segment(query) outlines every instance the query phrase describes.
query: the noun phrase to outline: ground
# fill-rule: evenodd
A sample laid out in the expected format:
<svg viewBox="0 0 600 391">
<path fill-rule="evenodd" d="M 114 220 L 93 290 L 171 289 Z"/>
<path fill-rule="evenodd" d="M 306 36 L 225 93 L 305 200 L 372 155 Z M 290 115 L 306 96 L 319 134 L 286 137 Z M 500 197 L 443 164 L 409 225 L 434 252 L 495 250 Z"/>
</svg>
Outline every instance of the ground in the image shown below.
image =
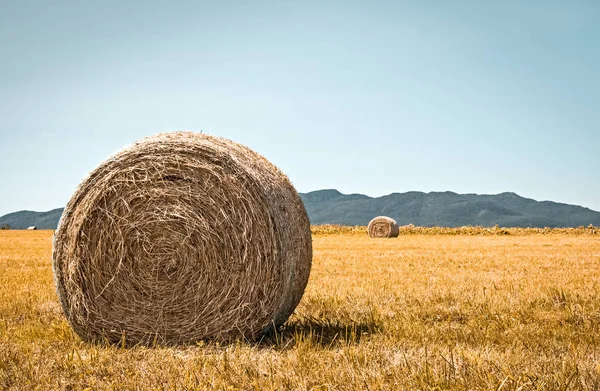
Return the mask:
<svg viewBox="0 0 600 391">
<path fill-rule="evenodd" d="M 413 232 L 395 239 L 369 239 L 361 229 L 315 231 L 313 271 L 304 298 L 284 329 L 260 342 L 241 342 L 221 346 L 209 343 L 183 347 L 130 348 L 85 344 L 72 332 L 61 311 L 54 290 L 51 268 L 51 231 L 0 231 L 0 390 L 173 390 L 219 389 L 228 390 L 297 390 L 484 389 L 505 390 L 550 389 L 555 390 L 600 389 L 600 235 L 582 229 L 575 232 L 548 231 L 514 232 L 500 230 L 481 232 Z"/>
</svg>

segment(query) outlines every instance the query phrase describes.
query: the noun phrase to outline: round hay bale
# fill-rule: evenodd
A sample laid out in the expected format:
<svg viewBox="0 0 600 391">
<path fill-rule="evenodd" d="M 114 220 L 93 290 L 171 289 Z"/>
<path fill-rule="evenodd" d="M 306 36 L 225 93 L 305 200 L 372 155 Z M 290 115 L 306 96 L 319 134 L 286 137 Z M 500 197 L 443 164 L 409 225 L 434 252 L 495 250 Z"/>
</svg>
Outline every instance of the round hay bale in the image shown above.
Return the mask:
<svg viewBox="0 0 600 391">
<path fill-rule="evenodd" d="M 378 216 L 373 219 L 369 222 L 367 231 L 371 238 L 393 238 L 398 237 L 399 233 L 399 227 L 395 220 L 391 218 L 384 216 Z"/>
<path fill-rule="evenodd" d="M 53 244 L 53 271 L 58 296 L 66 317 L 74 330 L 83 340 L 136 343 L 184 343 L 208 339 L 226 341 L 240 338 L 255 339 L 271 328 L 283 324 L 299 303 L 309 277 L 312 255 L 310 226 L 303 203 L 286 176 L 262 156 L 241 145 L 225 139 L 187 132 L 161 134 L 146 138 L 112 156 L 93 171 L 80 185 L 64 210 Z"/>
</svg>

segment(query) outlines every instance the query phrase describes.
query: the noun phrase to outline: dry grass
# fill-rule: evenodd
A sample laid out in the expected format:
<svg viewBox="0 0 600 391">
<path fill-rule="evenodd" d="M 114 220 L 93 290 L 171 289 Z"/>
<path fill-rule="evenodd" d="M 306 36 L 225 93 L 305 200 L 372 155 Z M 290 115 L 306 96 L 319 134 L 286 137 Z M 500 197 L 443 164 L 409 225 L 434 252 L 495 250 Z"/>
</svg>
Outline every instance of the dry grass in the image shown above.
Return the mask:
<svg viewBox="0 0 600 391">
<path fill-rule="evenodd" d="M 127 348 L 83 343 L 72 331 L 63 316 L 54 291 L 50 264 L 51 231 L 26 232 L 8 231 L 0 232 L 0 390 L 108 389 L 189 390 L 213 389 L 272 390 L 314 390 L 467 389 L 526 390 L 536 389 L 567 390 L 600 389 L 600 236 L 587 233 L 562 233 L 507 235 L 446 235 L 414 234 L 383 241 L 371 240 L 362 229 L 353 234 L 314 235 L 314 266 L 305 296 L 284 330 L 257 344 L 206 345 L 181 347 Z"/>
<path fill-rule="evenodd" d="M 600 227 L 591 226 L 585 227 L 553 228 L 508 228 L 496 226 L 492 227 L 473 226 L 453 227 L 420 227 L 412 225 L 399 226 L 399 235 L 468 235 L 472 236 L 505 235 L 521 236 L 536 235 L 600 235 Z M 367 227 L 363 226 L 320 225 L 316 226 L 311 226 L 311 231 L 313 235 L 362 234 L 367 233 Z"/>
</svg>

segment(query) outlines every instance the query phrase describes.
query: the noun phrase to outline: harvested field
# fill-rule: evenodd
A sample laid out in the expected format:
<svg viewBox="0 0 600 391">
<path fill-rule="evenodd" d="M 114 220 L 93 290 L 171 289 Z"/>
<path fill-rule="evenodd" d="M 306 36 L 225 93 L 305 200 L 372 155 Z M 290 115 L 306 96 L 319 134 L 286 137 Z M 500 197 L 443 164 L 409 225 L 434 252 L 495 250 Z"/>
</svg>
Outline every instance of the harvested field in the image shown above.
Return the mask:
<svg viewBox="0 0 600 391">
<path fill-rule="evenodd" d="M 70 328 L 63 315 L 54 290 L 51 267 L 51 231 L 0 231 L 0 390 L 59 390 L 168 389 L 279 390 L 500 389 L 505 390 L 558 389 L 579 390 L 600 389 L 600 236 L 587 228 L 576 231 L 510 231 L 506 234 L 466 231 L 427 230 L 400 235 L 397 239 L 371 241 L 363 228 L 313 228 L 314 263 L 305 295 L 284 329 L 259 343 L 207 344 L 179 347 L 131 348 L 82 342 Z"/>
</svg>

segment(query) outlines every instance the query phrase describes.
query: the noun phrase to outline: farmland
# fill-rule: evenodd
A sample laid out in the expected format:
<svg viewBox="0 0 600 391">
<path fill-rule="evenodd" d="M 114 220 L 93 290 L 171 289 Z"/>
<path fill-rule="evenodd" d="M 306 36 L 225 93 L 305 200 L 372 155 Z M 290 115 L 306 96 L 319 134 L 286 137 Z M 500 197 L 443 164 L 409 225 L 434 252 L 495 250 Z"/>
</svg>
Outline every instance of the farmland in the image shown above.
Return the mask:
<svg viewBox="0 0 600 391">
<path fill-rule="evenodd" d="M 227 390 L 295 390 L 480 389 L 513 390 L 549 389 L 566 390 L 600 389 L 600 234 L 593 228 L 555 230 L 497 229 L 409 229 L 397 239 L 369 239 L 362 228 L 319 227 L 313 229 L 314 262 L 310 280 L 301 304 L 282 330 L 257 342 L 240 341 L 226 346 L 205 342 L 192 346 L 123 348 L 119 346 L 93 345 L 82 342 L 71 330 L 63 316 L 54 291 L 51 267 L 52 231 L 0 231 L 0 390 L 172 390 L 222 389 Z"/>
</svg>

